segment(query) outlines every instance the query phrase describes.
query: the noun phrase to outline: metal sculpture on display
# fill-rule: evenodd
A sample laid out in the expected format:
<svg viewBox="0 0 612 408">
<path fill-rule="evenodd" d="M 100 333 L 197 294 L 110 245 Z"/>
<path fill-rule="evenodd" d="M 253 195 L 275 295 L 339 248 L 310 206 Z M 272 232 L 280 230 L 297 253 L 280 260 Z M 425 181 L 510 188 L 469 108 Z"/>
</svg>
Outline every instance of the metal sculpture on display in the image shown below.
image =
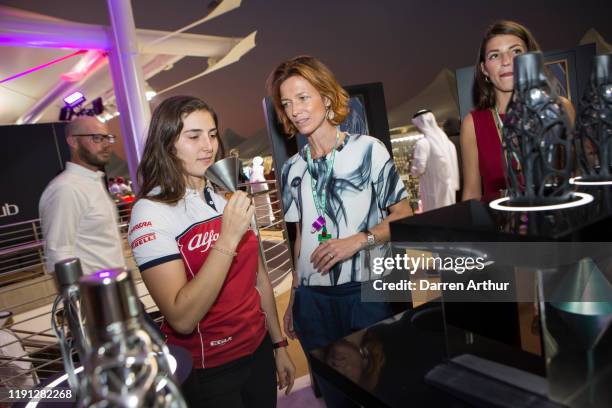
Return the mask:
<svg viewBox="0 0 612 408">
<path fill-rule="evenodd" d="M 58 289 L 58 295 L 54 302 L 51 315 L 51 322 L 52 328 L 58 340 L 69 385 L 74 392 L 79 392 L 79 379 L 75 372 L 75 362 L 72 357 L 76 354 L 81 362 L 88 354 L 90 346 L 85 329 L 83 315 L 81 308 L 80 295 L 78 283 L 83 274 L 79 258 L 69 258 L 56 263 L 54 274 Z M 58 308 L 63 302 L 63 309 Z"/>
<path fill-rule="evenodd" d="M 572 150 L 572 142 L 569 118 L 558 96 L 550 85 L 544 72 L 543 55 L 539 52 L 530 52 L 514 57 L 514 91 L 503 126 L 503 147 L 506 164 L 506 173 L 510 205 L 537 206 L 565 203 L 572 200 L 570 177 L 573 169 Z"/>
<path fill-rule="evenodd" d="M 575 141 L 577 157 L 581 175 L 575 179 L 577 184 L 604 182 L 612 182 L 612 54 L 595 56 L 589 85 L 581 101 L 576 121 Z"/>
<path fill-rule="evenodd" d="M 87 331 L 91 344 L 90 353 L 84 361 L 84 373 L 78 400 L 79 407 L 187 407 L 171 371 L 168 348 L 154 331 L 148 330 L 140 311 L 139 303 L 134 284 L 128 271 L 123 269 L 101 270 L 80 280 L 80 286 L 87 323 Z"/>
</svg>

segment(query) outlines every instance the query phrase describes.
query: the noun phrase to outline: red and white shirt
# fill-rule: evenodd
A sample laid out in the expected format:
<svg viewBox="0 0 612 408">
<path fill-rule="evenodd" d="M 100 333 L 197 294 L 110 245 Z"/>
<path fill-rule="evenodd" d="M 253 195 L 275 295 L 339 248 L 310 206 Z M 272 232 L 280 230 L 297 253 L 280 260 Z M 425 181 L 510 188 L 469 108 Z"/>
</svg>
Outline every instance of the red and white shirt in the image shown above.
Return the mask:
<svg viewBox="0 0 612 408">
<path fill-rule="evenodd" d="M 188 349 L 192 354 L 195 368 L 206 368 L 218 366 L 253 353 L 261 342 L 266 332 L 265 315 L 262 310 L 259 293 L 255 287 L 258 268 L 258 241 L 254 233 L 249 229 L 236 249 L 237 255 L 234 259 L 217 299 L 192 333 L 187 336 L 177 332 L 164 320 L 162 330 L 168 342 Z M 194 278 L 210 253 L 221 232 L 222 216 L 226 201 L 211 189 L 206 187 L 204 201 L 196 191 L 188 189 L 184 197 L 175 206 L 140 198 L 133 207 L 128 237 L 135 260 L 143 274 L 151 267 L 177 259 L 183 260 L 187 281 Z"/>
</svg>

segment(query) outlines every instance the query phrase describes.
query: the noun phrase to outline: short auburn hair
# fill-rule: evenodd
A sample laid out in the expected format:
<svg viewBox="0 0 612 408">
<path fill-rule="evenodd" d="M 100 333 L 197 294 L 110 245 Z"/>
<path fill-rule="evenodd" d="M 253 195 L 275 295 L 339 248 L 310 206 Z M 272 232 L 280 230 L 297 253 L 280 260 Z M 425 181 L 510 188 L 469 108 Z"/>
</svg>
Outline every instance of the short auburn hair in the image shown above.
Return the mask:
<svg viewBox="0 0 612 408">
<path fill-rule="evenodd" d="M 348 115 L 349 111 L 348 100 L 349 102 L 349 95 L 338 82 L 331 70 L 320 61 L 312 56 L 297 56 L 278 65 L 269 76 L 267 82 L 267 92 L 272 99 L 276 113 L 287 134 L 294 135 L 298 133 L 297 129 L 286 114 L 281 102 L 280 88 L 283 82 L 294 76 L 299 76 L 307 80 L 319 93 L 323 99 L 327 98 L 331 103 L 330 109 L 334 112 L 333 118 L 328 120 L 335 126 L 340 125 Z"/>
</svg>

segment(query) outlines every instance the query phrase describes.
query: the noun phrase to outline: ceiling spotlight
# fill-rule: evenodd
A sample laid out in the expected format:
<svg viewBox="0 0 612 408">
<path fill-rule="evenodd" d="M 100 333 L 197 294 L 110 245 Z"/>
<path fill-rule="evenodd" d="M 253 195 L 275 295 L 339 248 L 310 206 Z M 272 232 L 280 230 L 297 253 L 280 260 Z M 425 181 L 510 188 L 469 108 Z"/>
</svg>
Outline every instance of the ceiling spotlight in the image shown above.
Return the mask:
<svg viewBox="0 0 612 408">
<path fill-rule="evenodd" d="M 83 103 L 86 99 L 83 93 L 79 91 L 76 91 L 63 98 L 64 103 L 65 102 L 66 106 L 72 109 L 76 108 L 78 106 Z"/>
<path fill-rule="evenodd" d="M 95 116 L 102 121 L 106 121 L 113 117 L 109 114 L 103 115 L 101 114 L 106 110 L 101 96 L 93 100 L 90 109 L 82 106 L 86 99 L 83 93 L 79 91 L 76 91 L 63 98 L 65 105 L 61 110 L 59 120 L 62 121 L 70 121 L 73 117 L 84 116 Z"/>
</svg>

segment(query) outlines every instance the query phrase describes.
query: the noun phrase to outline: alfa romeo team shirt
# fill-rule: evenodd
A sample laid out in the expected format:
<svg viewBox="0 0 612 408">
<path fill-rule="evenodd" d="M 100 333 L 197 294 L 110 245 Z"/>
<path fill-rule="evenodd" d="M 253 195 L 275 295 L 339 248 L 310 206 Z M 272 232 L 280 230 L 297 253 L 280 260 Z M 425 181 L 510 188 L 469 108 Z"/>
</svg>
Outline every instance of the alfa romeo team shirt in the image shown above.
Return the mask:
<svg viewBox="0 0 612 408">
<path fill-rule="evenodd" d="M 235 251 L 239 254 L 234 257 L 225 281 L 216 300 L 191 335 L 185 335 L 175 331 L 164 319 L 162 330 L 168 342 L 188 349 L 192 354 L 195 368 L 206 368 L 218 366 L 253 353 L 262 341 L 266 331 L 265 316 L 261 308 L 260 297 L 255 285 L 258 267 L 258 242 L 254 233 L 249 229 Z M 139 199 L 133 208 L 128 238 L 133 254 L 142 274 L 146 274 L 149 268 L 180 258 L 184 265 L 187 281 L 193 279 L 209 255 L 221 232 L 222 216 L 226 201 L 209 188 L 205 188 L 205 202 L 195 190 L 187 190 L 185 197 L 174 206 L 145 199 Z"/>
</svg>

